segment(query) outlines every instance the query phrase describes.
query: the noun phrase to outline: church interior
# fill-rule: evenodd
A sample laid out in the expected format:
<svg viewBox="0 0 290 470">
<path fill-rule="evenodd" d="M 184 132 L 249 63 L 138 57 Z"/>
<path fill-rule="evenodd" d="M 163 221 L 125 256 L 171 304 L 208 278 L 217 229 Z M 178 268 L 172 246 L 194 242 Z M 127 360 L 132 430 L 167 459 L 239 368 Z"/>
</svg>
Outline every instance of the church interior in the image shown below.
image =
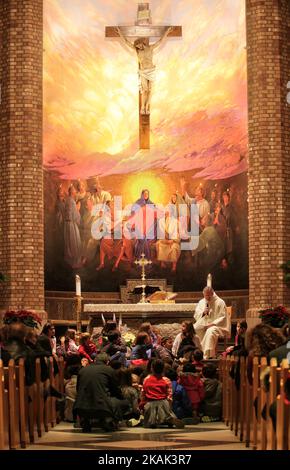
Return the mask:
<svg viewBox="0 0 290 470">
<path fill-rule="evenodd" d="M 117 0 L 4 0 L 0 2 L 0 235 L 0 450 L 67 451 L 97 451 L 102 463 L 115 464 L 114 456 L 136 451 L 181 455 L 195 451 L 272 451 L 290 449 L 290 106 L 290 0 Z"/>
</svg>

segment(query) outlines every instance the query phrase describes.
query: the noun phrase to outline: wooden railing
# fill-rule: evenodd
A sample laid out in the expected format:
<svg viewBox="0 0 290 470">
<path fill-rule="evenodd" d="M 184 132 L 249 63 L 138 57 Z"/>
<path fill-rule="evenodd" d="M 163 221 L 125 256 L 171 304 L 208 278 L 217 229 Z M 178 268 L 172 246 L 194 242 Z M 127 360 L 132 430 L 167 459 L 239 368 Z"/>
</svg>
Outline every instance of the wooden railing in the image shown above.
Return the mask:
<svg viewBox="0 0 290 470">
<path fill-rule="evenodd" d="M 222 358 L 219 363 L 220 378 L 223 386 L 223 419 L 226 425 L 244 442 L 246 447 L 251 447 L 255 450 L 290 450 L 290 406 L 285 399 L 285 385 L 289 372 L 289 365 L 286 358 L 278 367 L 276 358 L 272 358 L 269 367 L 266 358 L 255 357 L 250 369 L 252 380 L 248 380 L 247 372 L 249 365 L 248 358 L 228 357 L 226 359 Z M 269 374 L 269 384 L 267 387 L 263 378 L 263 374 Z M 276 427 L 273 423 L 270 412 L 276 414 Z"/>
<path fill-rule="evenodd" d="M 44 395 L 44 390 L 49 390 L 50 384 L 59 391 L 63 392 L 64 384 L 63 380 L 64 374 L 64 363 L 62 358 L 58 359 L 58 364 L 59 372 L 55 377 L 53 371 L 53 360 L 51 356 L 48 361 L 49 373 L 49 378 L 44 382 L 41 381 L 41 372 L 40 359 L 36 359 L 35 368 L 36 382 L 30 386 L 25 385 L 25 374 L 24 359 L 20 359 L 17 366 L 12 358 L 9 362 L 8 367 L 4 367 L 1 359 L 0 362 L 0 450 L 24 448 L 29 444 L 33 443 L 56 424 L 58 418 L 55 403 L 55 398 Z"/>
</svg>

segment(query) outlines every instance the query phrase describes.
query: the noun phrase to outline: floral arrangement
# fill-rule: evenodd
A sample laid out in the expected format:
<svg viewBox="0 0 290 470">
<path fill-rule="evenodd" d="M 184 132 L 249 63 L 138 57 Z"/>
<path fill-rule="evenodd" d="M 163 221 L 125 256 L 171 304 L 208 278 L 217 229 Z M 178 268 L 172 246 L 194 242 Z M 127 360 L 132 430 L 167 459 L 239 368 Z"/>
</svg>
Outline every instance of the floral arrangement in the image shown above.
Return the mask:
<svg viewBox="0 0 290 470">
<path fill-rule="evenodd" d="M 262 310 L 259 311 L 260 315 L 259 316 L 263 322 L 271 325 L 272 327 L 279 328 L 283 327 L 289 320 L 290 322 L 290 314 L 284 306 L 281 305 L 273 308 L 269 308 Z"/>
<path fill-rule="evenodd" d="M 123 336 L 122 334 L 122 337 L 125 342 L 127 346 L 127 347 L 131 348 L 135 340 L 135 335 L 131 332 L 127 331 Z"/>
<path fill-rule="evenodd" d="M 31 311 L 25 310 L 19 310 L 17 311 L 7 311 L 4 315 L 3 319 L 3 323 L 8 325 L 14 322 L 21 322 L 27 326 L 33 328 L 35 328 L 41 325 L 42 321 L 40 317 L 38 315 Z"/>
</svg>

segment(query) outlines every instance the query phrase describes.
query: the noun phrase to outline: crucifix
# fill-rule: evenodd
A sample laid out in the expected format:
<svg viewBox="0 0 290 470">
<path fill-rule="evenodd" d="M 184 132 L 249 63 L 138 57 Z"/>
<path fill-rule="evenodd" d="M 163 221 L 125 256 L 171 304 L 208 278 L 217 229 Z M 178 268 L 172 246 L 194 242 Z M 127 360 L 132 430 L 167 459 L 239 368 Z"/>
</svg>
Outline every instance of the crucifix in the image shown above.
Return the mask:
<svg viewBox="0 0 290 470">
<path fill-rule="evenodd" d="M 137 22 L 132 26 L 120 26 L 115 27 L 109 26 L 106 27 L 105 36 L 110 38 L 114 37 L 118 37 L 128 46 L 136 52 L 139 66 L 139 149 L 150 149 L 150 105 L 152 89 L 152 84 L 155 79 L 155 66 L 153 63 L 153 50 L 161 44 L 168 37 L 182 37 L 182 26 L 158 26 L 152 25 L 151 14 L 149 7 L 149 3 L 138 3 Z M 150 44 L 150 37 L 160 38 L 155 43 Z M 133 43 L 128 39 L 136 38 Z"/>
<path fill-rule="evenodd" d="M 146 259 L 144 254 L 143 252 L 140 259 L 135 261 L 135 263 L 136 265 L 141 266 L 142 270 L 141 280 L 144 281 L 146 280 L 145 267 L 152 264 L 152 261 Z M 142 292 L 141 299 L 140 303 L 146 303 L 146 295 L 145 291 L 146 285 L 144 282 L 142 285 Z"/>
</svg>

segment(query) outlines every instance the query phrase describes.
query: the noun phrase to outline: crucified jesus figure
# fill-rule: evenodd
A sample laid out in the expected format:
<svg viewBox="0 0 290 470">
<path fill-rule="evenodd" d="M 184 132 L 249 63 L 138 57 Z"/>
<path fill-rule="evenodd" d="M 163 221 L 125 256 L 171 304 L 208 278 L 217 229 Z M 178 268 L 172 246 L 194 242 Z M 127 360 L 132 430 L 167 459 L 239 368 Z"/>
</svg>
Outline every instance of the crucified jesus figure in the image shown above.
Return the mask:
<svg viewBox="0 0 290 470">
<path fill-rule="evenodd" d="M 141 95 L 141 114 L 150 114 L 150 106 L 152 90 L 152 84 L 155 79 L 155 66 L 153 63 L 153 50 L 162 44 L 165 39 L 168 35 L 174 28 L 171 27 L 167 28 L 162 37 L 157 41 L 153 44 L 148 44 L 148 39 L 140 37 L 133 42 L 135 43 L 130 42 L 123 34 L 119 27 L 117 27 L 116 30 L 123 42 L 125 44 L 136 51 L 138 59 L 139 67 L 139 87 Z"/>
</svg>

